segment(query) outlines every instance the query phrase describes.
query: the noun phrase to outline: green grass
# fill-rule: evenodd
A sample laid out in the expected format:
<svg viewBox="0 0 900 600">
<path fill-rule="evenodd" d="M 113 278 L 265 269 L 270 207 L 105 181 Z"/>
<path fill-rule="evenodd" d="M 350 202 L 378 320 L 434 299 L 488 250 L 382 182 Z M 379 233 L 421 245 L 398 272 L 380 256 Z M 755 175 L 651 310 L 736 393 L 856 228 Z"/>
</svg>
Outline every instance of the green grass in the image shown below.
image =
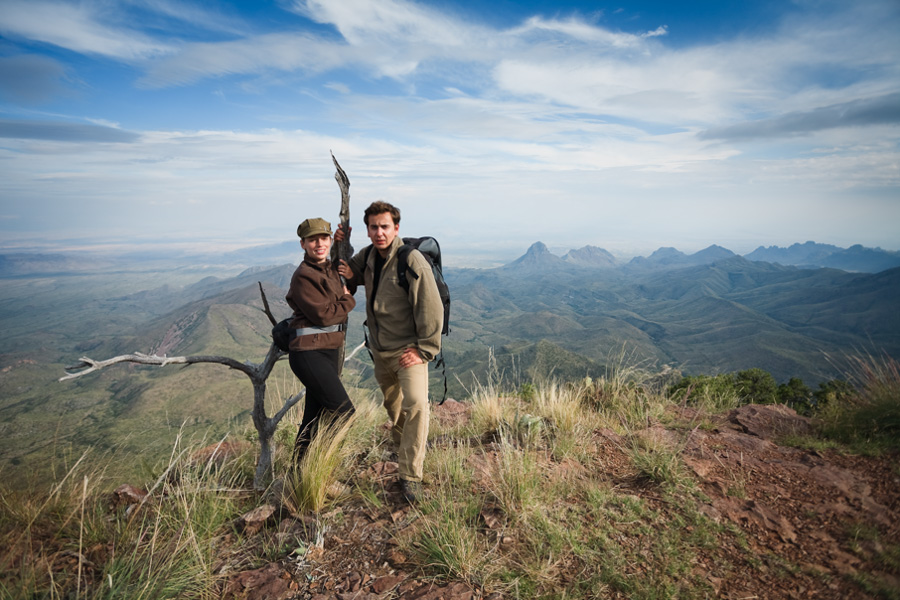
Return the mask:
<svg viewBox="0 0 900 600">
<path fill-rule="evenodd" d="M 639 473 L 656 483 L 678 488 L 691 486 L 693 481 L 687 472 L 677 451 L 658 441 L 652 441 L 646 438 L 637 438 L 631 450 L 631 459 Z"/>
<path fill-rule="evenodd" d="M 848 380 L 854 387 L 856 394 L 842 401 L 829 402 L 816 416 L 824 437 L 847 445 L 853 452 L 863 454 L 875 454 L 900 448 L 900 361 L 888 356 L 857 355 L 846 358 L 849 365 Z"/>
<path fill-rule="evenodd" d="M 520 598 L 592 598 L 603 592 L 636 598 L 701 597 L 709 594 L 708 585 L 691 577 L 690 564 L 697 553 L 714 549 L 716 536 L 725 533 L 697 510 L 696 488 L 679 455 L 681 450 L 632 435 L 670 402 L 663 394 L 639 383 L 637 374 L 610 372 L 609 378 L 566 385 L 555 382 L 535 384 L 525 395 L 497 392 L 502 386 L 479 388 L 472 398 L 471 421 L 464 431 L 466 439 L 491 440 L 488 446 L 477 444 L 440 445 L 429 453 L 427 472 L 435 473 L 427 502 L 420 505 L 422 527 L 412 539 L 402 536 L 399 541 L 436 574 L 478 583 L 486 590 Z M 633 471 L 646 477 L 665 501 L 667 525 L 660 528 L 661 510 L 641 497 L 615 489 L 596 468 L 557 470 L 569 458 L 586 458 L 595 450 L 591 431 L 612 424 L 635 441 L 631 458 Z M 466 465 L 477 465 L 474 477 L 465 475 Z M 458 492 L 474 489 L 482 490 L 477 495 Z M 599 394 L 607 394 L 605 402 L 597 402 Z M 479 520 L 479 510 L 490 515 Z"/>
<path fill-rule="evenodd" d="M 319 513 L 333 503 L 341 501 L 350 490 L 340 482 L 347 478 L 350 459 L 366 445 L 379 419 L 378 407 L 372 402 L 356 404 L 356 411 L 350 416 L 329 417 L 325 414 L 321 419 L 316 436 L 311 440 L 306 453 L 296 469 L 289 466 L 286 471 L 283 488 L 283 497 L 287 505 L 297 513 Z"/>
<path fill-rule="evenodd" d="M 492 558 L 492 550 L 484 536 L 477 535 L 479 514 L 484 500 L 476 494 L 460 498 L 449 485 L 453 477 L 446 478 L 438 471 L 435 488 L 421 504 L 420 525 L 405 543 L 410 545 L 414 554 L 428 571 L 448 578 L 459 579 L 474 584 L 481 582 L 490 575 L 490 562 Z"/>
<path fill-rule="evenodd" d="M 215 540 L 237 515 L 243 494 L 233 490 L 246 487 L 246 470 L 240 467 L 221 469 L 214 464 L 193 465 L 187 457 L 191 449 L 175 446 L 173 458 L 150 488 L 146 501 L 127 512 L 120 510 L 110 513 L 108 489 L 110 481 L 104 472 L 92 470 L 88 457 L 75 463 L 52 489 L 43 493 L 4 492 L 0 504 L 0 538 L 6 550 L 0 562 L 0 569 L 4 574 L 0 595 L 7 599 L 36 597 L 109 599 L 126 597 L 140 599 L 185 597 L 214 598 L 220 578 L 213 571 L 215 560 Z M 49 568 L 60 556 L 68 556 L 76 564 L 67 570 Z"/>
</svg>

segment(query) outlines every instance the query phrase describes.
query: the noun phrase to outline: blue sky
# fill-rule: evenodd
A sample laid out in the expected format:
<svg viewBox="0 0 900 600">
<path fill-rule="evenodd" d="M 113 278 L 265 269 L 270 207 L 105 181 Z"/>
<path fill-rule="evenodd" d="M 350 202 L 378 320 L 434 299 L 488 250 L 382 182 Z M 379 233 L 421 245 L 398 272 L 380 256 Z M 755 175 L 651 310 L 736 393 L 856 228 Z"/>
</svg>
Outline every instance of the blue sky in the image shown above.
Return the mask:
<svg viewBox="0 0 900 600">
<path fill-rule="evenodd" d="M 309 216 L 337 217 L 339 197 L 330 151 L 347 171 L 358 235 L 363 208 L 374 199 L 390 200 L 403 210 L 402 234 L 438 236 L 447 252 L 520 253 L 535 240 L 561 250 L 591 244 L 624 254 L 672 246 L 691 253 L 716 242 L 742 254 L 762 245 L 808 241 L 900 249 L 900 6 L 896 0 L 823 1 L 563 2 L 362 0 L 237 2 L 1 0 L 0 5 L 0 248 L 69 244 L 175 242 L 246 244 L 291 240 L 298 222 Z"/>
</svg>

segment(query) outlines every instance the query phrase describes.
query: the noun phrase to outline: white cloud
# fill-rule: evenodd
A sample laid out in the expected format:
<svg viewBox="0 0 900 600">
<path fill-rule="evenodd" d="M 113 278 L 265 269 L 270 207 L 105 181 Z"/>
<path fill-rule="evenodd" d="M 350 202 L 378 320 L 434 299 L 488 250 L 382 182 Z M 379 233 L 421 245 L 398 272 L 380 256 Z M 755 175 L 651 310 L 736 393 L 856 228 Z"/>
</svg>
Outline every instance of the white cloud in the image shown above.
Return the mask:
<svg viewBox="0 0 900 600">
<path fill-rule="evenodd" d="M 235 41 L 186 44 L 178 55 L 154 63 L 139 83 L 147 87 L 162 87 L 192 83 L 205 78 L 229 75 L 255 75 L 270 69 L 286 71 L 305 71 L 309 73 L 320 73 L 337 67 L 345 61 L 346 49 L 340 45 L 321 41 L 304 34 L 271 33 Z"/>
<path fill-rule="evenodd" d="M 613 48 L 625 49 L 642 48 L 643 40 L 647 38 L 663 36 L 667 34 L 667 27 L 661 26 L 654 31 L 636 35 L 631 33 L 614 32 L 574 17 L 566 20 L 546 19 L 539 17 L 531 17 L 522 26 L 508 30 L 507 35 L 518 37 L 527 37 L 536 32 L 559 34 L 574 40 L 607 46 Z"/>
<path fill-rule="evenodd" d="M 107 26 L 100 22 L 104 6 L 95 6 L 90 3 L 77 4 L 36 0 L 4 0 L 0 7 L 0 29 L 5 35 L 25 38 L 51 44 L 80 53 L 101 55 L 119 60 L 130 61 L 170 53 L 173 49 L 170 45 L 157 41 L 135 29 Z"/>
<path fill-rule="evenodd" d="M 77 225 L 85 230 L 119 231 L 139 221 L 143 232 L 193 231 L 199 236 L 226 231 L 234 234 L 315 213 L 335 212 L 339 196 L 328 151 L 333 151 L 352 180 L 352 198 L 357 211 L 376 198 L 386 198 L 403 208 L 408 232 L 430 232 L 462 248 L 467 238 L 487 236 L 529 243 L 539 239 L 549 244 L 603 244 L 604 240 L 645 239 L 648 246 L 687 235 L 727 245 L 737 230 L 756 232 L 756 243 L 774 243 L 772 231 L 791 231 L 804 238 L 821 239 L 864 224 L 870 233 L 888 240 L 900 208 L 872 198 L 870 205 L 882 215 L 874 224 L 860 217 L 855 206 L 841 206 L 838 193 L 850 186 L 865 197 L 867 186 L 897 185 L 896 151 L 887 144 L 844 156 L 825 155 L 793 160 L 729 161 L 730 148 L 704 146 L 688 133 L 644 138 L 634 131 L 630 142 L 620 129 L 604 139 L 602 125 L 582 140 L 569 140 L 550 123 L 543 134 L 554 143 L 498 138 L 461 139 L 448 127 L 420 137 L 416 143 L 403 144 L 376 137 L 350 139 L 304 131 L 262 131 L 258 133 L 145 131 L 140 140 L 114 147 L 106 145 L 7 140 L 1 155 L 8 175 L 0 185 L 3 214 L 17 216 L 16 228 L 29 228 L 55 219 L 57 227 Z M 815 202 L 829 201 L 831 230 L 817 220 L 815 232 L 803 217 L 815 211 Z M 425 105 L 418 117 L 408 105 L 404 108 L 412 118 L 431 118 Z M 862 173 L 874 174 L 876 181 L 866 181 Z M 468 223 L 477 213 L 479 226 Z"/>
<path fill-rule="evenodd" d="M 473 26 L 460 22 L 424 5 L 402 0 L 382 0 L 376 3 L 369 0 L 345 0 L 338 2 L 319 0 L 299 0 L 292 5 L 298 12 L 318 22 L 334 25 L 348 43 L 355 46 L 398 46 L 406 48 L 421 46 L 436 48 L 459 48 L 472 41 L 471 37 Z"/>
<path fill-rule="evenodd" d="M 124 0 L 121 4 L 129 6 L 131 10 L 138 14 L 149 15 L 160 22 L 157 26 L 162 29 L 166 24 L 162 22 L 165 18 L 201 29 L 211 31 L 221 32 L 233 35 L 245 35 L 248 24 L 241 19 L 222 12 L 226 5 L 218 3 L 205 3 L 202 7 L 186 0 Z"/>
<path fill-rule="evenodd" d="M 331 89 L 338 92 L 342 94 L 349 94 L 350 90 L 349 86 L 344 83 L 336 81 L 333 81 L 326 84 L 325 85 L 326 88 Z"/>
</svg>

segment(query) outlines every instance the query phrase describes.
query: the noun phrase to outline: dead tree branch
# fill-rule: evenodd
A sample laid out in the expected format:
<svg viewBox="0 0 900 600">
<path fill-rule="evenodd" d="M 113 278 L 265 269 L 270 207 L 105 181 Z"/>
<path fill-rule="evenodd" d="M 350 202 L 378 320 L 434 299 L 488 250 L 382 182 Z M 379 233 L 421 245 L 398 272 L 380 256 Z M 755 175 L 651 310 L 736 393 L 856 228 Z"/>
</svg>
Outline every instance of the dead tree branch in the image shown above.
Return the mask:
<svg viewBox="0 0 900 600">
<path fill-rule="evenodd" d="M 85 357 L 81 357 L 77 363 L 64 368 L 69 374 L 59 379 L 59 381 L 71 380 L 96 371 L 111 365 L 126 362 L 149 365 L 165 366 L 173 364 L 218 363 L 240 371 L 252 377 L 254 365 L 247 363 L 241 363 L 229 357 L 200 355 L 171 357 L 145 354 L 137 352 L 132 354 L 118 356 L 105 360 L 100 361 Z"/>
<path fill-rule="evenodd" d="M 275 318 L 272 313 L 266 296 L 261 281 L 258 282 L 258 283 L 262 300 L 264 306 L 263 311 L 266 315 L 272 325 L 275 326 L 278 322 Z"/>
<path fill-rule="evenodd" d="M 339 214 L 341 226 L 345 234 L 343 241 L 337 242 L 332 246 L 331 259 L 334 266 L 337 267 L 339 260 L 349 261 L 353 253 L 353 248 L 350 243 L 349 230 L 350 213 L 349 206 L 350 198 L 349 191 L 350 183 L 348 177 L 332 153 L 333 162 L 336 168 L 335 178 L 341 191 L 341 208 Z"/>
<path fill-rule="evenodd" d="M 274 366 L 286 354 L 272 343 L 262 362 L 258 364 L 247 361 L 242 363 L 229 357 L 205 355 L 168 357 L 138 353 L 123 355 L 100 361 L 85 357 L 80 358 L 78 363 L 64 368 L 69 373 L 58 381 L 71 380 L 113 365 L 126 362 L 139 364 L 163 366 L 178 364 L 188 365 L 200 363 L 220 364 L 239 371 L 248 376 L 252 382 L 254 393 L 252 420 L 259 437 L 260 450 L 254 480 L 254 488 L 263 490 L 272 476 L 272 449 L 271 442 L 278 424 L 292 407 L 305 397 L 305 389 L 285 400 L 281 408 L 271 417 L 267 416 L 265 406 L 266 382 Z M 267 315 L 272 323 L 276 322 L 270 311 L 267 299 L 260 283 L 260 290 Z M 343 362 L 350 360 L 365 344 L 360 344 Z"/>
</svg>

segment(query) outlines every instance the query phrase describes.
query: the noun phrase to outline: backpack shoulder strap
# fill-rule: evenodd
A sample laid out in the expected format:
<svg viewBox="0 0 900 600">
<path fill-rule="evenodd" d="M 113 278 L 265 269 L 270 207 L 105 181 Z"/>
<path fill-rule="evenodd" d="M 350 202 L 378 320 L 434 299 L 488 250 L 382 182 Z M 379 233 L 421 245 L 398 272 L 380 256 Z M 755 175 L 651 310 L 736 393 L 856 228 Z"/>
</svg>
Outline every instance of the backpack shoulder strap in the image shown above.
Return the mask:
<svg viewBox="0 0 900 600">
<path fill-rule="evenodd" d="M 410 286 L 408 278 L 408 274 L 414 278 L 418 280 L 419 276 L 414 270 L 409 267 L 408 258 L 409 254 L 415 249 L 407 243 L 400 246 L 397 252 L 397 258 L 398 280 L 401 286 L 408 291 Z"/>
</svg>

